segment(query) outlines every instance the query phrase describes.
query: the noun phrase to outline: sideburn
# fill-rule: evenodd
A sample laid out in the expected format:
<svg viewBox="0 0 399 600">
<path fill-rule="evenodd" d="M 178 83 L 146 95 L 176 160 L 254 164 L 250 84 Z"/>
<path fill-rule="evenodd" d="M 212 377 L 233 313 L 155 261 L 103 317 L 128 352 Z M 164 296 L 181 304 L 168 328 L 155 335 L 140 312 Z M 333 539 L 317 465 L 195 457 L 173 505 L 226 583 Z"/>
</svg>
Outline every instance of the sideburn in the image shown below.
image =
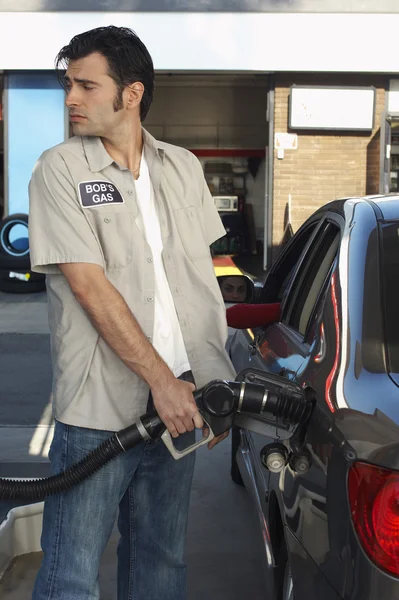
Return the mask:
<svg viewBox="0 0 399 600">
<path fill-rule="evenodd" d="M 117 92 L 114 99 L 113 106 L 114 112 L 117 112 L 123 108 L 123 89 L 122 87 L 118 87 Z"/>
</svg>

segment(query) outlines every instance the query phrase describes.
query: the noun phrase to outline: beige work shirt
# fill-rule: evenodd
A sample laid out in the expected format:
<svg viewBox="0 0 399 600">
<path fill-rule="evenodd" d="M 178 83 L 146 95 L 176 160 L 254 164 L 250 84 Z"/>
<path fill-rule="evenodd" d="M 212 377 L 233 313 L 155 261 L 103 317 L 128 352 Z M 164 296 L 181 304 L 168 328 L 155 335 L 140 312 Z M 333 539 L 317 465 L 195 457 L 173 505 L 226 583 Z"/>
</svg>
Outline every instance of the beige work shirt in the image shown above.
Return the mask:
<svg viewBox="0 0 399 600">
<path fill-rule="evenodd" d="M 124 298 L 148 339 L 152 340 L 154 323 L 154 271 L 151 251 L 140 226 L 140 212 L 136 203 L 134 179 L 130 171 L 114 162 L 98 137 L 74 137 L 43 153 L 35 166 L 29 187 L 30 203 L 29 227 L 31 264 L 32 270 L 47 274 L 48 307 L 53 367 L 53 405 L 55 418 L 67 424 L 104 430 L 116 431 L 130 424 L 146 411 L 149 389 L 147 384 L 126 366 L 101 337 L 76 299 L 58 265 L 64 263 L 92 263 L 102 266 L 107 277 Z M 225 349 L 227 334 L 225 307 L 214 272 L 209 245 L 226 234 L 205 181 L 201 165 L 194 155 L 187 150 L 155 140 L 149 133 L 143 130 L 144 150 L 153 184 L 163 243 L 163 262 L 176 309 L 187 353 L 198 388 L 215 378 L 234 379 L 235 372 Z"/>
</svg>

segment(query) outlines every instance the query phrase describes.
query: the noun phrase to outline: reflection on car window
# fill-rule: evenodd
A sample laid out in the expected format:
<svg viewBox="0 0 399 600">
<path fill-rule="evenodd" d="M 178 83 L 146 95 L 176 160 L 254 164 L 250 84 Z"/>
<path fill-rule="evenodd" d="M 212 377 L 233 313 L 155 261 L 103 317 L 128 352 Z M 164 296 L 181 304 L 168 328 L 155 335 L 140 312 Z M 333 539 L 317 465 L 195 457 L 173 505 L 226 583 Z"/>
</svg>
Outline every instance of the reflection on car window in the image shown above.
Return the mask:
<svg viewBox="0 0 399 600">
<path fill-rule="evenodd" d="M 290 300 L 291 307 L 289 311 L 288 324 L 301 334 L 305 335 L 311 315 L 328 276 L 338 251 L 340 239 L 340 231 L 338 227 L 331 223 L 326 223 L 322 232 L 316 237 L 307 257 L 300 271 L 297 275 L 294 287 L 290 292 L 291 299 Z"/>
<path fill-rule="evenodd" d="M 391 373 L 399 373 L 399 321 L 398 317 L 399 295 L 399 221 L 382 226 L 382 271 L 381 275 L 383 287 L 383 302 L 385 319 L 385 333 L 387 350 L 389 362 L 389 369 Z"/>
</svg>

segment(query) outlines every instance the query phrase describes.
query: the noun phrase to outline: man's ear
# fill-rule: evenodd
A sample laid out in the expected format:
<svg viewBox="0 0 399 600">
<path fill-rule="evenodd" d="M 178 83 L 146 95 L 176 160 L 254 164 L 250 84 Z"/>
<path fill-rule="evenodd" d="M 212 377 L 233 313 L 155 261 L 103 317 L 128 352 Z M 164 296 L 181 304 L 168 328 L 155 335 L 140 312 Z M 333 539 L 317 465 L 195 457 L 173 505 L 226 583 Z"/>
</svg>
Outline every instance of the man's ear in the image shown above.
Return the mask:
<svg viewBox="0 0 399 600">
<path fill-rule="evenodd" d="M 135 82 L 127 86 L 126 90 L 127 97 L 127 108 L 131 109 L 136 107 L 140 105 L 144 92 L 144 85 L 140 82 Z"/>
</svg>

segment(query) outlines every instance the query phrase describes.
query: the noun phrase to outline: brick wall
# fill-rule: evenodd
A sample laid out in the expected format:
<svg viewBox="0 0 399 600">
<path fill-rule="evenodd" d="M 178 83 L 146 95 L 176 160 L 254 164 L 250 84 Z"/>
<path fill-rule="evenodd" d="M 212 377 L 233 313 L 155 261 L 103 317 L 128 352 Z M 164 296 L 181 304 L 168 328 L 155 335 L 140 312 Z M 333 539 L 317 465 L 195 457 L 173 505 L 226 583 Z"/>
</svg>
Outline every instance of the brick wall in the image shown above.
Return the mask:
<svg viewBox="0 0 399 600">
<path fill-rule="evenodd" d="M 273 230 L 273 246 L 278 246 L 283 235 L 288 198 L 291 193 L 291 206 L 292 224 L 294 231 L 319 207 L 336 198 L 378 193 L 380 173 L 380 132 L 381 120 L 385 107 L 385 89 L 388 89 L 388 77 L 378 75 L 322 74 L 282 74 L 276 76 L 275 97 L 275 132 L 288 132 L 288 111 L 289 89 L 291 85 L 376 86 L 376 103 L 375 126 L 371 135 L 361 133 L 313 132 L 298 131 L 298 149 L 294 151 L 285 151 L 284 159 L 277 159 L 277 150 L 274 156 Z"/>
</svg>

